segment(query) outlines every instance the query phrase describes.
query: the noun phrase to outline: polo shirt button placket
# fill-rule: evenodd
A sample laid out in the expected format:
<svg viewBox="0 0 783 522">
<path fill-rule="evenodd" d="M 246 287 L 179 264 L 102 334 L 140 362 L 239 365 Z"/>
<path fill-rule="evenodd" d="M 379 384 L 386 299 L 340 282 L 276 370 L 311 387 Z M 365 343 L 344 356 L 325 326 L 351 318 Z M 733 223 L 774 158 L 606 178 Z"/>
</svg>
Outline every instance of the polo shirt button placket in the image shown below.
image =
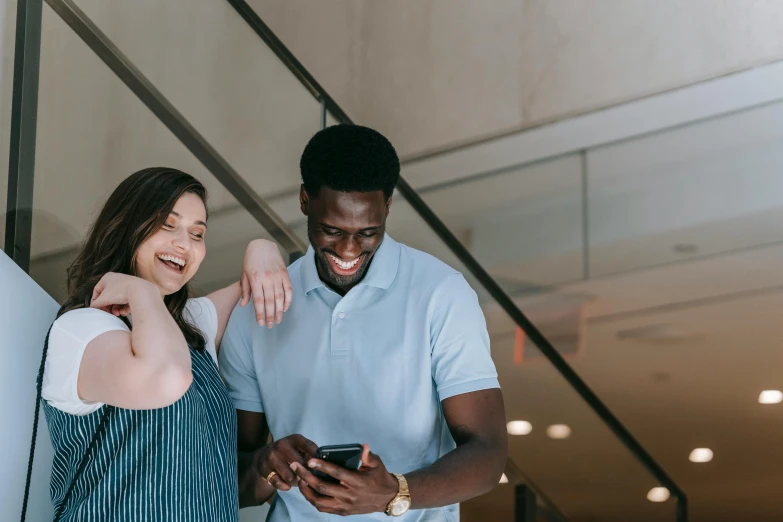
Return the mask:
<svg viewBox="0 0 783 522">
<path fill-rule="evenodd" d="M 346 338 L 345 327 L 343 321 L 347 314 L 343 311 L 335 311 L 333 314 L 333 321 L 330 351 L 332 355 L 345 355 L 348 353 L 347 342 L 350 340 Z"/>
</svg>

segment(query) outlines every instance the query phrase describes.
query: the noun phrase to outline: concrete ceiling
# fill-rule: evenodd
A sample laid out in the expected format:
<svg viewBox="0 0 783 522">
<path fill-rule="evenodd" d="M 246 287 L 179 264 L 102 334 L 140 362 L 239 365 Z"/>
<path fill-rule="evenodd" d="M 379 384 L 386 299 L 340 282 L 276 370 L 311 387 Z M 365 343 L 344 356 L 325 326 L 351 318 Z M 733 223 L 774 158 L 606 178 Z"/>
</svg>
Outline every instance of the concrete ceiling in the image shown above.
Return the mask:
<svg viewBox="0 0 783 522">
<path fill-rule="evenodd" d="M 355 120 L 380 129 L 391 138 L 404 158 L 566 118 L 739 71 L 783 58 L 783 43 L 779 29 L 783 15 L 783 4 L 774 0 L 657 0 L 494 0 L 486 3 L 473 0 L 398 0 L 390 3 L 367 0 L 332 0 L 324 3 L 305 0 L 248 0 L 263 19 L 317 79 Z"/>
</svg>

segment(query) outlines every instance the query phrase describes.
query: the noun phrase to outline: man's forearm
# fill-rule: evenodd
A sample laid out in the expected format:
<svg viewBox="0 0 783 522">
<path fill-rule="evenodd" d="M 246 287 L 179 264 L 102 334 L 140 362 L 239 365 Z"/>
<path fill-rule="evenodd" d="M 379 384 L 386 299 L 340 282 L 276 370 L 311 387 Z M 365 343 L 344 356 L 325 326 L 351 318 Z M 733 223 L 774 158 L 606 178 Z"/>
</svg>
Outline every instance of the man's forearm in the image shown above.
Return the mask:
<svg viewBox="0 0 783 522">
<path fill-rule="evenodd" d="M 241 508 L 260 505 L 267 501 L 274 493 L 275 489 L 267 484 L 266 479 L 258 475 L 257 468 L 254 464 L 255 452 L 244 452 L 240 451 L 238 454 L 238 474 L 239 506 Z"/>
<path fill-rule="evenodd" d="M 437 461 L 430 466 L 405 475 L 409 485 L 412 509 L 435 508 L 455 504 L 486 493 L 496 486 L 503 472 L 506 459 L 506 446 L 504 442 L 493 442 L 474 440 L 460 446 Z"/>
</svg>

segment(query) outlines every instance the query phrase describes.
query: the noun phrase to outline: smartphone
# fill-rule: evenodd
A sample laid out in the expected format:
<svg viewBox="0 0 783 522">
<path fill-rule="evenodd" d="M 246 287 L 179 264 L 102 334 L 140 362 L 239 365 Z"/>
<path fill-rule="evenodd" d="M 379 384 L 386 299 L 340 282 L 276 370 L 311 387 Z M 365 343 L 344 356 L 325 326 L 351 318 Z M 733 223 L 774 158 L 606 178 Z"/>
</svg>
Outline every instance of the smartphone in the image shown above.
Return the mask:
<svg viewBox="0 0 783 522">
<path fill-rule="evenodd" d="M 362 465 L 361 457 L 363 449 L 361 444 L 347 444 L 343 445 L 321 446 L 317 451 L 316 458 L 325 461 L 353 470 L 358 470 Z M 338 482 L 334 478 L 318 470 L 314 470 L 314 475 L 322 479 L 329 481 Z"/>
</svg>

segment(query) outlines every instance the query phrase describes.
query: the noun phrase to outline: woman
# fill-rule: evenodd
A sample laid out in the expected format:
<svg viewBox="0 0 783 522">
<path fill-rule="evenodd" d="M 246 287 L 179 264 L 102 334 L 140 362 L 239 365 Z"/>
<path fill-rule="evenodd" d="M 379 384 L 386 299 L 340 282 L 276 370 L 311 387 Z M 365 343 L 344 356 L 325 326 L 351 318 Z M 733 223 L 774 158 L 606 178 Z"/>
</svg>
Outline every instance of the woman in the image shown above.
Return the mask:
<svg viewBox="0 0 783 522">
<path fill-rule="evenodd" d="M 190 175 L 165 167 L 141 170 L 123 181 L 106 202 L 68 274 L 69 295 L 50 331 L 42 383 L 42 398 L 55 453 L 50 490 L 58 520 L 134 521 L 139 520 L 238 521 L 235 412 L 216 367 L 217 349 L 234 305 L 249 303 L 251 282 L 256 311 L 262 325 L 280 321 L 290 302 L 291 290 L 285 265 L 275 244 L 261 240 L 251 242 L 246 254 L 241 281 L 201 299 L 189 299 L 188 285 L 206 255 L 205 235 L 207 230 L 206 189 Z M 254 282 L 263 279 L 266 286 Z"/>
</svg>

